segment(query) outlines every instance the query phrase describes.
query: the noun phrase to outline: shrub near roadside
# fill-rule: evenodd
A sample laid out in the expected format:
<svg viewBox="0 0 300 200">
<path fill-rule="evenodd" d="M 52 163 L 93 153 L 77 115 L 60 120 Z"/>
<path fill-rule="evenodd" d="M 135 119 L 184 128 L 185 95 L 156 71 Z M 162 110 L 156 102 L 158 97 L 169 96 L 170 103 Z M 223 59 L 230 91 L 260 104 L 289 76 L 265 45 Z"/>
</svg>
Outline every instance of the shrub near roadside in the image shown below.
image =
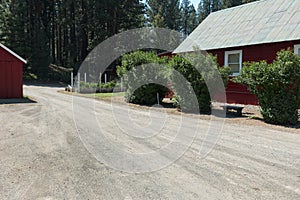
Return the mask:
<svg viewBox="0 0 300 200">
<path fill-rule="evenodd" d="M 146 52 L 139 51 L 124 55 L 122 59 L 122 65 L 117 67 L 117 72 L 118 76 L 124 78 L 124 84 L 127 89 L 125 98 L 127 102 L 136 104 L 147 105 L 152 105 L 157 103 L 157 92 L 160 98 L 159 101 L 161 102 L 168 92 L 168 88 L 158 84 L 155 84 L 165 77 L 165 72 L 156 68 L 152 68 L 150 64 L 157 65 L 155 64 L 162 65 L 166 64 L 167 59 L 158 57 L 154 52 Z M 140 88 L 136 88 L 137 84 L 141 86 Z M 150 84 L 144 84 L 148 82 Z"/>
<path fill-rule="evenodd" d="M 100 93 L 108 91 L 112 92 L 116 85 L 116 82 L 114 81 L 110 81 L 112 82 L 102 83 L 103 84 L 97 83 L 89 83 L 81 82 L 80 86 L 81 90 L 81 93 Z"/>
<path fill-rule="evenodd" d="M 274 124 L 287 125 L 292 125 L 298 123 L 298 109 L 300 106 L 300 58 L 290 51 L 285 51 L 283 50 L 277 53 L 277 59 L 271 64 L 267 64 L 266 61 L 247 63 L 244 64 L 242 75 L 236 79 L 236 82 L 246 84 L 249 88 L 258 98 L 262 116 L 266 122 Z"/>
<path fill-rule="evenodd" d="M 205 114 L 211 114 L 211 104 L 212 102 L 210 93 L 206 83 L 208 81 L 215 83 L 216 81 L 215 79 L 221 76 L 223 80 L 225 87 L 228 81 L 230 73 L 230 67 L 219 67 L 216 61 L 216 58 L 209 54 L 205 55 L 199 51 L 194 52 L 186 55 L 186 58 L 181 56 L 175 56 L 170 60 L 168 66 L 176 70 L 182 75 L 183 75 L 187 82 L 186 84 L 183 83 L 179 85 L 172 84 L 172 88 L 175 93 L 174 101 L 175 99 L 175 106 L 185 112 L 196 112 L 200 110 L 200 113 Z M 191 100 L 193 93 L 196 95 L 197 101 L 196 103 Z M 219 86 L 216 84 L 216 88 L 211 88 L 214 93 L 222 88 L 217 88 Z M 171 83 L 173 79 L 175 77 L 171 77 Z M 218 71 L 212 69 L 219 69 L 219 73 Z M 201 74 L 197 71 L 200 70 Z M 198 70 L 195 68 L 197 66 Z"/>
</svg>

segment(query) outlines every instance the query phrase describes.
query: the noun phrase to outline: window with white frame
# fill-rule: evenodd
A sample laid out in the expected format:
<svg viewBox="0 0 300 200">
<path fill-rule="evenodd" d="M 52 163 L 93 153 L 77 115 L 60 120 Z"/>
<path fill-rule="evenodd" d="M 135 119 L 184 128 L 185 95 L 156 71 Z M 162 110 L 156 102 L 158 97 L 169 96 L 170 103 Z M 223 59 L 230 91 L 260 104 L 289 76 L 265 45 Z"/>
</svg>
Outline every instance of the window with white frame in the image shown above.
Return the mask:
<svg viewBox="0 0 300 200">
<path fill-rule="evenodd" d="M 298 45 L 294 45 L 294 53 L 300 57 L 300 44 Z"/>
<path fill-rule="evenodd" d="M 240 75 L 242 68 L 242 62 L 243 64 L 242 57 L 242 50 L 238 50 L 236 51 L 226 51 L 225 54 L 225 66 L 229 66 L 231 69 L 232 74 L 233 76 L 237 76 Z"/>
</svg>

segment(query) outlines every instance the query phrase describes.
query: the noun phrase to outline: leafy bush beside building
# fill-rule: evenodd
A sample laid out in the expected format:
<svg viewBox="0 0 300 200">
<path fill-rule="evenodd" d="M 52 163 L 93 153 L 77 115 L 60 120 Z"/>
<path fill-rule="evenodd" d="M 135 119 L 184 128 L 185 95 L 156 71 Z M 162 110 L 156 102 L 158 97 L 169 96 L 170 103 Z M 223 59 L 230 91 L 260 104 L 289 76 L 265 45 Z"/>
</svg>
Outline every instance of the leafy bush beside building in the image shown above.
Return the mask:
<svg viewBox="0 0 300 200">
<path fill-rule="evenodd" d="M 242 75 L 236 79 L 236 82 L 248 85 L 251 92 L 255 94 L 258 98 L 261 109 L 261 113 L 265 121 L 269 123 L 285 125 L 296 124 L 298 121 L 298 109 L 300 106 L 300 58 L 290 51 L 281 50 L 277 55 L 277 59 L 273 63 L 269 64 L 265 61 L 248 63 L 244 64 Z"/>
<path fill-rule="evenodd" d="M 175 106 L 179 108 L 185 112 L 196 112 L 200 111 L 200 113 L 207 114 L 211 113 L 211 106 L 212 100 L 211 95 L 213 95 L 211 92 L 217 93 L 220 89 L 218 84 L 216 84 L 209 90 L 207 83 L 209 82 L 213 83 L 218 83 L 218 78 L 222 78 L 225 86 L 229 78 L 230 72 L 230 67 L 219 67 L 216 61 L 215 57 L 209 54 L 205 55 L 200 52 L 196 51 L 195 53 L 191 53 L 184 57 L 180 56 L 174 56 L 169 62 L 169 67 L 170 67 L 178 71 L 185 78 L 189 85 L 189 89 L 183 84 L 173 84 L 173 89 L 175 93 Z M 195 94 L 197 99 L 196 105 L 191 99 L 193 94 Z"/>
<path fill-rule="evenodd" d="M 211 111 L 211 95 L 206 83 L 209 81 L 211 82 L 218 78 L 223 78 L 224 84 L 226 85 L 231 70 L 227 67 L 220 68 L 217 64 L 216 59 L 209 54 L 205 55 L 200 52 L 193 53 L 188 56 L 175 56 L 170 59 L 165 57 L 161 58 L 152 52 L 144 52 L 138 51 L 124 56 L 122 60 L 122 65 L 117 68 L 118 77 L 123 77 L 125 85 L 127 88 L 126 100 L 131 103 L 147 105 L 152 105 L 157 103 L 157 94 L 158 92 L 161 101 L 165 97 L 169 90 L 166 86 L 172 84 L 172 89 L 175 93 L 175 97 L 173 98 L 175 106 L 184 112 L 199 112 L 209 114 Z M 217 92 L 219 88 L 209 88 Z M 178 73 L 173 73 L 175 69 Z M 183 77 L 178 77 L 179 75 Z"/>
<path fill-rule="evenodd" d="M 122 65 L 117 68 L 117 73 L 119 77 L 123 77 L 125 88 L 126 86 L 127 90 L 125 98 L 127 102 L 136 104 L 147 105 L 153 105 L 158 103 L 158 93 L 159 95 L 159 101 L 161 102 L 168 92 L 168 88 L 165 87 L 167 81 L 165 67 L 162 67 L 167 63 L 167 58 L 161 58 L 157 56 L 154 52 L 146 52 L 138 51 L 128 54 L 124 55 L 122 59 Z"/>
</svg>

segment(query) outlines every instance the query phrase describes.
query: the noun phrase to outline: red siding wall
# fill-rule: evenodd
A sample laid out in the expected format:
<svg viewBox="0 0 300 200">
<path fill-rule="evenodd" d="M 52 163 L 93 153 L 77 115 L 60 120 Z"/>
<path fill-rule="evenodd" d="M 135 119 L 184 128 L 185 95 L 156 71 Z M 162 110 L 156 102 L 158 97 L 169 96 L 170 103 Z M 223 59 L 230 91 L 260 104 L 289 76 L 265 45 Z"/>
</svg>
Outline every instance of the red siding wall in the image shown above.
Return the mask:
<svg viewBox="0 0 300 200">
<path fill-rule="evenodd" d="M 293 48 L 295 44 L 300 44 L 300 39 L 295 41 L 285 42 L 266 44 L 246 46 L 244 47 L 229 48 L 225 49 L 211 50 L 207 52 L 211 53 L 217 56 L 219 65 L 224 67 L 225 51 L 239 50 L 243 50 L 243 62 L 252 61 L 258 61 L 265 60 L 269 63 L 276 59 L 277 52 L 283 49 Z M 226 91 L 227 95 L 227 102 L 229 103 L 248 104 L 257 105 L 258 101 L 256 97 L 248 91 L 247 87 L 243 85 L 237 84 L 230 82 L 227 87 Z"/>
<path fill-rule="evenodd" d="M 8 52 L 1 48 L 0 49 L 0 99 L 17 98 L 23 98 L 23 75 L 22 70 L 23 66 L 23 62 L 19 60 L 12 55 L 8 53 Z"/>
</svg>

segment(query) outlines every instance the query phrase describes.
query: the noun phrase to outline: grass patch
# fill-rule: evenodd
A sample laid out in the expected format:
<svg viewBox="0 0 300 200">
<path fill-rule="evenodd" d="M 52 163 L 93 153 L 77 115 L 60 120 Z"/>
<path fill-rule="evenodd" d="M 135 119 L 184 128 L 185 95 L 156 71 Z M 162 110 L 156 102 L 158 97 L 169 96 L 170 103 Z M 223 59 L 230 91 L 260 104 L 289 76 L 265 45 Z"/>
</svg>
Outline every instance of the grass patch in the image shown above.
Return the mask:
<svg viewBox="0 0 300 200">
<path fill-rule="evenodd" d="M 256 120 L 264 120 L 260 117 L 256 116 L 250 116 L 247 118 L 251 119 Z"/>
<path fill-rule="evenodd" d="M 24 73 L 23 79 L 25 80 L 23 81 L 34 81 L 38 80 L 38 76 L 32 73 Z"/>
<path fill-rule="evenodd" d="M 101 93 L 91 94 L 87 94 L 87 96 L 92 97 L 101 98 L 99 99 L 103 98 L 107 99 L 108 98 L 119 97 L 123 97 L 125 96 L 125 92 L 120 92 L 122 93 Z"/>
</svg>

